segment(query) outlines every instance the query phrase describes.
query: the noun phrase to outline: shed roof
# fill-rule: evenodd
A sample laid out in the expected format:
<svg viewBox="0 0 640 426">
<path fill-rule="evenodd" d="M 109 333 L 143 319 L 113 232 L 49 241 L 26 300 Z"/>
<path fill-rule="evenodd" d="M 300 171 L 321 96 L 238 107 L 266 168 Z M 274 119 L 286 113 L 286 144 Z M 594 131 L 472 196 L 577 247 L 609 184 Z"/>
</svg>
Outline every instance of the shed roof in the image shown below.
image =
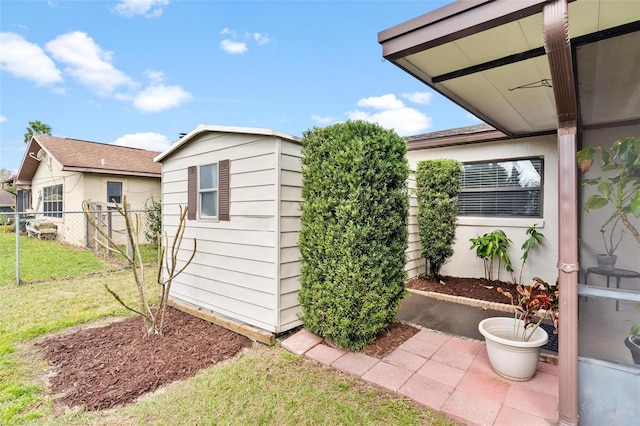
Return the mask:
<svg viewBox="0 0 640 426">
<path fill-rule="evenodd" d="M 27 148 L 20 168 L 17 175 L 17 185 L 29 184 L 40 163 L 38 157 L 48 156 L 58 163 L 64 171 L 75 171 L 85 173 L 92 173 L 160 178 L 161 174 L 161 166 L 152 160 L 159 152 L 95 142 L 37 134 L 32 139 Z"/>
<path fill-rule="evenodd" d="M 154 161 L 161 162 L 183 147 L 200 134 L 210 132 L 241 134 L 247 134 L 278 137 L 295 143 L 300 143 L 300 139 L 297 137 L 270 129 L 260 128 L 238 127 L 230 126 L 208 125 L 200 124 L 193 130 L 173 143 L 171 148 L 155 157 Z"/>
</svg>

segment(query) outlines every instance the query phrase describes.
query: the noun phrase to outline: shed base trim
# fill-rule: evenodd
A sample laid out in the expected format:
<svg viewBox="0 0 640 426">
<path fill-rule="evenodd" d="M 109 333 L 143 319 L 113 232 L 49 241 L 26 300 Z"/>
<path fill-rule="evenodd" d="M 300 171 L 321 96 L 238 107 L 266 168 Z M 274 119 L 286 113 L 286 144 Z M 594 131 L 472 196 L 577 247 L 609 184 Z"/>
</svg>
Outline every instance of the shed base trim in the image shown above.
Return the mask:
<svg viewBox="0 0 640 426">
<path fill-rule="evenodd" d="M 245 336 L 251 339 L 271 346 L 275 344 L 275 334 L 267 331 L 256 328 L 247 324 L 241 323 L 232 319 L 218 315 L 211 311 L 181 300 L 170 298 L 168 301 L 168 305 L 181 311 L 223 327 L 237 333 Z"/>
</svg>

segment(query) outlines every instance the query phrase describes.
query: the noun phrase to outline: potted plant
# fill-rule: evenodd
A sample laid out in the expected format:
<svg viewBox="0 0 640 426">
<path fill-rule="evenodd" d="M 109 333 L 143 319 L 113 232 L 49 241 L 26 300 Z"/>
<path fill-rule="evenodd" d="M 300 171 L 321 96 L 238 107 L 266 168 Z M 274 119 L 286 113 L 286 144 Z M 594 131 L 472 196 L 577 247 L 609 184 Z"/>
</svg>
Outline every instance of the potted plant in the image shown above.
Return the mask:
<svg viewBox="0 0 640 426">
<path fill-rule="evenodd" d="M 625 338 L 625 344 L 631 352 L 632 358 L 635 364 L 640 365 L 640 322 L 632 326 L 631 330 L 631 334 Z M 640 304 L 638 304 L 638 310 L 640 313 Z"/>
<path fill-rule="evenodd" d="M 598 268 L 604 270 L 611 271 L 615 268 L 615 264 L 617 260 L 617 257 L 614 253 L 622 241 L 624 234 L 624 230 L 620 230 L 620 235 L 616 242 L 614 239 L 614 232 L 620 219 L 617 215 L 607 239 L 607 234 L 606 227 L 608 223 L 606 223 L 601 227 L 600 231 L 602 235 L 603 243 L 605 249 L 605 253 L 598 254 L 596 258 L 597 260 Z M 612 219 L 610 218 L 608 222 Z"/>
<path fill-rule="evenodd" d="M 640 247 L 640 231 L 629 221 L 629 214 L 640 219 L 640 138 L 628 137 L 624 139 L 615 141 L 610 150 L 603 147 L 588 147 L 579 151 L 577 155 L 578 164 L 582 173 L 587 173 L 595 160 L 600 167 L 601 174 L 593 178 L 583 179 L 582 186 L 596 186 L 598 193 L 589 196 L 582 207 L 587 211 L 594 209 L 599 209 L 609 205 L 613 207 L 614 212 L 605 222 L 604 227 L 614 219 L 620 220 L 633 236 Z"/>
<path fill-rule="evenodd" d="M 514 318 L 502 317 L 487 318 L 479 323 L 478 329 L 485 338 L 487 350 L 492 368 L 501 376 L 514 381 L 528 381 L 535 375 L 541 348 L 548 340 L 548 334 L 540 325 L 543 320 L 550 318 L 557 330 L 558 318 L 558 293 L 557 286 L 551 286 L 539 278 L 534 278 L 534 284 L 525 286 L 517 284 L 517 296 L 499 287 L 497 291 L 509 298 L 514 308 Z"/>
</svg>

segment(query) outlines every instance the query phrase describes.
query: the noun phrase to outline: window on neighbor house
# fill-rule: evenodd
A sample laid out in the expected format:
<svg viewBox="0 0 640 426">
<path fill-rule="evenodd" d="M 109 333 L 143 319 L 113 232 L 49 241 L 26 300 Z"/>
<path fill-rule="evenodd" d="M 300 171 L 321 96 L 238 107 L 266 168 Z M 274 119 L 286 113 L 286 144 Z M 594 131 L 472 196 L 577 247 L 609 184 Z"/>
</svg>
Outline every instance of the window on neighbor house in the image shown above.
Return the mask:
<svg viewBox="0 0 640 426">
<path fill-rule="evenodd" d="M 122 182 L 118 182 L 108 181 L 107 184 L 107 202 L 110 203 L 116 202 L 117 203 L 122 203 Z"/>
<path fill-rule="evenodd" d="M 43 211 L 45 216 L 54 217 L 62 217 L 63 205 L 63 184 L 49 186 L 43 188 Z"/>
<path fill-rule="evenodd" d="M 462 188 L 459 198 L 459 216 L 525 217 L 542 217 L 543 185 L 543 158 L 525 158 L 521 159 L 467 163 L 463 163 Z"/>
</svg>

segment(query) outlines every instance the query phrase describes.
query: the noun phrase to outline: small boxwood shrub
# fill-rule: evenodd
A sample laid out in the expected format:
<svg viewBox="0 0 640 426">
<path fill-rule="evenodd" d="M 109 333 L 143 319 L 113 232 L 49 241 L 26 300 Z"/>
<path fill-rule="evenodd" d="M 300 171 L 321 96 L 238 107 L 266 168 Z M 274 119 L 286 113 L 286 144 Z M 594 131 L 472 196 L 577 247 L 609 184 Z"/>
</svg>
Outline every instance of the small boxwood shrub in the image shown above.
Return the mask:
<svg viewBox="0 0 640 426">
<path fill-rule="evenodd" d="M 405 292 L 404 288 L 407 239 L 408 198 L 407 181 L 409 171 L 406 156 L 406 142 L 394 132 L 364 121 L 350 121 L 328 127 L 307 130 L 303 136 L 301 227 L 298 245 L 301 256 L 301 289 L 298 296 L 302 307 L 301 317 L 306 328 L 312 332 L 330 339 L 339 346 L 359 350 L 374 339 L 377 333 L 391 325 Z"/>
<path fill-rule="evenodd" d="M 422 255 L 426 261 L 426 268 L 425 273 L 434 277 L 438 276 L 443 265 L 453 253 L 458 210 L 458 196 L 461 186 L 460 181 L 462 174 L 462 163 L 452 159 L 421 160 L 417 165 L 416 176 L 416 192 L 418 204 L 418 215 L 417 219 L 422 250 Z"/>
</svg>

